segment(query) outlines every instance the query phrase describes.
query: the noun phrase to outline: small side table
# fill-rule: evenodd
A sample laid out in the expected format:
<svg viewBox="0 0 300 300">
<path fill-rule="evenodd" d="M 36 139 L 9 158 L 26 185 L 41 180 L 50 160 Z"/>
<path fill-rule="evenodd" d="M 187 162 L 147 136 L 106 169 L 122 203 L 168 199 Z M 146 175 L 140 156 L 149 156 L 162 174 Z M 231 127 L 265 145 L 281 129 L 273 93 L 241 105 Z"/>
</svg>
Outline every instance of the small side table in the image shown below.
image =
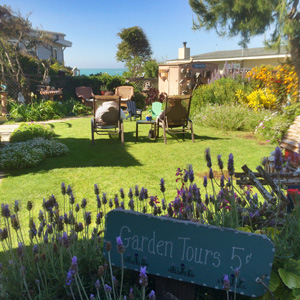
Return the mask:
<svg viewBox="0 0 300 300">
<path fill-rule="evenodd" d="M 7 94 L 9 93 L 5 92 L 0 92 L 1 104 L 1 115 L 4 116 L 7 114 Z"/>
<path fill-rule="evenodd" d="M 157 138 L 156 133 L 157 135 L 156 130 L 156 121 L 154 120 L 149 121 L 143 120 L 137 120 L 136 123 L 136 141 L 138 141 L 138 126 L 140 125 L 147 124 L 151 124 L 151 126 L 154 125 L 154 138 L 156 142 L 156 136 Z"/>
</svg>

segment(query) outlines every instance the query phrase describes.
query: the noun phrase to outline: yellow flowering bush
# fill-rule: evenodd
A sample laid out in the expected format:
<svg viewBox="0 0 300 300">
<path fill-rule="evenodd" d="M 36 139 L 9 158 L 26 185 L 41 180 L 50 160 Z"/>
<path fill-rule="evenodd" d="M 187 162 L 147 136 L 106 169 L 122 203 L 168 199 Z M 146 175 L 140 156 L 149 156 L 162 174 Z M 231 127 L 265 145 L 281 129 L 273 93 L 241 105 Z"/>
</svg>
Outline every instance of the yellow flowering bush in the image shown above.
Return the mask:
<svg viewBox="0 0 300 300">
<path fill-rule="evenodd" d="M 249 72 L 245 75 L 251 80 L 252 84 L 255 89 L 261 89 L 266 88 L 270 90 L 272 94 L 274 94 L 276 98 L 276 107 L 279 108 L 286 104 L 287 97 L 289 94 L 292 102 L 296 102 L 297 96 L 298 78 L 293 65 L 289 64 L 283 64 L 276 67 L 268 65 L 263 65 L 259 67 L 254 68 Z"/>
<path fill-rule="evenodd" d="M 241 97 L 239 99 L 240 102 L 245 104 L 249 107 L 256 111 L 259 109 L 273 109 L 275 108 L 276 98 L 269 89 L 257 89 L 259 90 L 255 90 L 247 96 Z"/>
</svg>

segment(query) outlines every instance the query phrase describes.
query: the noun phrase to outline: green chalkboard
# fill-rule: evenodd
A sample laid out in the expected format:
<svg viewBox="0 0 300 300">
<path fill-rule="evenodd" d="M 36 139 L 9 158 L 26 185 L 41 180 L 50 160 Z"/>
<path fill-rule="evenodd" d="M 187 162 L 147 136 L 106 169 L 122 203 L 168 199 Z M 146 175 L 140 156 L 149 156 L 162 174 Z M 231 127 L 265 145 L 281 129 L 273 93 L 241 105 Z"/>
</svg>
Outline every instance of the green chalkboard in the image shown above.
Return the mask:
<svg viewBox="0 0 300 300">
<path fill-rule="evenodd" d="M 160 276 L 193 283 L 218 289 L 223 289 L 223 278 L 226 273 L 231 281 L 231 290 L 234 291 L 234 269 L 239 268 L 240 272 L 237 282 L 237 293 L 249 296 L 256 297 L 266 293 L 265 287 L 255 282 L 256 278 L 264 276 L 264 281 L 268 286 L 275 249 L 273 244 L 266 236 L 242 232 L 236 230 L 218 227 L 202 225 L 197 223 L 183 221 L 166 217 L 160 217 L 124 210 L 113 210 L 106 215 L 105 241 L 111 241 L 112 245 L 111 254 L 111 260 L 114 265 L 121 266 L 121 255 L 117 252 L 116 237 L 120 236 L 126 250 L 123 255 L 125 268 L 139 271 L 141 266 L 145 266 L 148 273 Z M 107 254 L 104 245 L 104 256 Z"/>
</svg>

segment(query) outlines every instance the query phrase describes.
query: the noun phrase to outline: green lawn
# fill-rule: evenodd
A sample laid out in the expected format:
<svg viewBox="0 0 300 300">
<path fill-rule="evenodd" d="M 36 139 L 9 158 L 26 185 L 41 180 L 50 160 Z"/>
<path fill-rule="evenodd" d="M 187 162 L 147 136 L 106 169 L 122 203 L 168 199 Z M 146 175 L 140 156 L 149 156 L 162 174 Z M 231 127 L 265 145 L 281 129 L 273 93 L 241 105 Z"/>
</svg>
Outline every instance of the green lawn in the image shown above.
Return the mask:
<svg viewBox="0 0 300 300">
<path fill-rule="evenodd" d="M 61 199 L 60 186 L 62 182 L 71 185 L 77 202 L 81 202 L 82 198 L 86 198 L 90 202 L 95 203 L 94 184 L 99 184 L 100 193 L 105 192 L 108 198 L 113 198 L 115 193 L 119 193 L 120 187 L 124 188 L 126 195 L 130 187 L 138 186 L 147 188 L 149 195 L 161 195 L 159 188 L 160 179 L 164 178 L 166 182 L 166 198 L 170 201 L 175 197 L 177 184 L 175 174 L 177 168 L 185 168 L 188 164 L 192 164 L 196 175 L 196 182 L 202 185 L 202 174 L 207 171 L 206 163 L 204 159 L 204 151 L 208 146 L 211 150 L 214 169 L 218 169 L 216 155 L 221 154 L 226 168 L 229 153 L 234 153 L 235 171 L 241 171 L 241 165 L 246 164 L 253 169 L 258 165 L 262 157 L 268 155 L 275 147 L 268 145 L 259 145 L 255 139 L 243 138 L 250 135 L 246 133 L 236 132 L 225 133 L 211 128 L 194 126 L 195 138 L 195 143 L 192 143 L 189 135 L 185 141 L 168 136 L 168 144 L 164 145 L 162 136 L 156 141 L 148 139 L 149 125 L 139 125 L 139 142 L 135 142 L 135 121 L 126 120 L 124 124 L 125 132 L 125 146 L 121 146 L 120 140 L 116 137 L 112 138 L 106 136 L 96 137 L 95 146 L 91 145 L 90 118 L 82 118 L 74 120 L 52 123 L 53 129 L 57 135 L 57 139 L 68 146 L 70 151 L 68 156 L 56 158 L 49 158 L 36 168 L 9 172 L 0 186 L 1 203 L 11 204 L 16 200 L 20 201 L 21 207 L 25 207 L 28 200 L 34 201 L 36 212 L 40 209 L 42 200 L 52 194 Z"/>
</svg>

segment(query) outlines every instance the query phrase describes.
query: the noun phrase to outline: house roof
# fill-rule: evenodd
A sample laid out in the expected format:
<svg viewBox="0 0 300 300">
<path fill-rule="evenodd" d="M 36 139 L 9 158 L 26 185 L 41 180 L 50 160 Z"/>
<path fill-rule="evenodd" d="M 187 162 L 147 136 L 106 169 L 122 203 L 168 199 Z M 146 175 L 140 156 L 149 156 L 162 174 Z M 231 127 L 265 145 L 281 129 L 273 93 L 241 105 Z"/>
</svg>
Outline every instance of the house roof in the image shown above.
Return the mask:
<svg viewBox="0 0 300 300">
<path fill-rule="evenodd" d="M 37 34 L 39 32 L 45 33 L 53 38 L 53 42 L 60 45 L 67 47 L 71 47 L 72 46 L 72 42 L 69 41 L 64 39 L 64 38 L 66 35 L 66 34 L 58 32 L 49 31 L 45 30 L 38 30 L 34 29 L 32 30 L 33 34 Z"/>
<path fill-rule="evenodd" d="M 283 46 L 279 48 L 279 52 L 278 49 L 267 49 L 264 47 L 233 50 L 217 51 L 191 56 L 191 58 L 186 60 L 179 59 L 169 60 L 170 63 L 177 62 L 184 62 L 192 60 L 195 61 L 199 61 L 203 62 L 208 61 L 222 61 L 245 60 L 253 59 L 276 58 L 289 56 L 289 51 Z"/>
</svg>

